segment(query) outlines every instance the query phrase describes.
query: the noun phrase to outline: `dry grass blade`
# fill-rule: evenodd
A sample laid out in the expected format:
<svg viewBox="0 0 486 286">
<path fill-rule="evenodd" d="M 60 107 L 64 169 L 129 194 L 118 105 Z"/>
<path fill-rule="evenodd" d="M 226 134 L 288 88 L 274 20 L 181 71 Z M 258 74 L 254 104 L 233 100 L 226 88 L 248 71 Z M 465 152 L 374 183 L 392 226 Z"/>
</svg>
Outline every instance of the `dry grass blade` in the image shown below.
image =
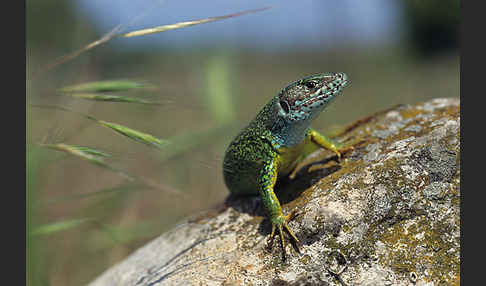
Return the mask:
<svg viewBox="0 0 486 286">
<path fill-rule="evenodd" d="M 84 218 L 86 219 L 77 219 L 60 221 L 58 222 L 41 225 L 37 227 L 32 230 L 31 235 L 35 236 L 52 234 L 57 232 L 66 230 L 74 228 L 82 224 L 91 220 L 92 219 L 88 219 Z"/>
<path fill-rule="evenodd" d="M 122 125 L 101 120 L 97 120 L 98 123 L 115 131 L 129 138 L 141 143 L 145 144 L 149 146 L 155 147 L 160 149 L 168 144 L 168 141 L 160 139 L 150 134 L 138 131 L 128 127 Z"/>
<path fill-rule="evenodd" d="M 123 24 L 119 24 L 114 28 L 99 39 L 71 53 L 65 55 L 58 58 L 53 62 L 45 67 L 40 71 L 44 70 L 47 71 L 55 67 L 68 61 L 73 59 L 83 53 L 97 46 L 107 42 L 112 39 L 118 36 L 122 30 L 124 26 Z M 137 16 L 131 20 L 129 24 L 133 24 L 135 22 L 140 18 L 143 17 L 144 12 L 143 14 Z"/>
<path fill-rule="evenodd" d="M 158 138 L 150 134 L 139 131 L 119 124 L 105 121 L 96 119 L 95 117 L 89 115 L 74 111 L 64 107 L 51 105 L 37 105 L 31 104 L 31 106 L 35 107 L 56 109 L 64 111 L 76 113 L 101 125 L 111 129 L 120 134 L 138 142 L 142 143 L 155 148 L 160 149 L 166 146 L 169 142 L 169 141 Z"/>
<path fill-rule="evenodd" d="M 119 35 L 122 37 L 132 37 L 158 33 L 170 30 L 177 29 L 200 24 L 212 22 L 229 18 L 241 16 L 247 14 L 254 13 L 266 10 L 272 7 L 263 7 L 265 8 L 254 9 L 226 15 L 207 18 L 198 20 L 182 22 L 145 29 L 130 32 Z"/>
<path fill-rule="evenodd" d="M 59 95 L 65 95 L 77 98 L 89 100 L 109 102 L 115 102 L 134 103 L 158 105 L 159 103 L 147 101 L 139 98 L 117 95 L 101 94 L 105 92 L 121 92 L 139 89 L 148 90 L 148 89 L 153 90 L 157 87 L 151 84 L 128 80 L 108 80 L 102 81 L 89 82 L 65 87 L 58 89 Z"/>
<path fill-rule="evenodd" d="M 111 155 L 102 151 L 94 149 L 89 147 L 83 146 L 72 145 L 70 146 L 87 155 L 89 155 L 94 156 L 99 158 L 102 157 L 111 157 Z M 64 144 L 64 145 L 69 146 L 69 145 Z"/>
<path fill-rule="evenodd" d="M 134 180 L 135 179 L 122 171 L 115 168 L 109 165 L 104 162 L 104 157 L 110 157 L 110 155 L 102 151 L 97 150 L 92 148 L 82 146 L 70 145 L 62 143 L 56 144 L 40 144 L 40 146 L 55 150 L 64 152 L 70 154 L 94 164 L 110 170 L 115 172 L 130 180 Z"/>
<path fill-rule="evenodd" d="M 136 89 L 154 89 L 156 86 L 146 83 L 139 82 L 128 80 L 108 80 L 104 81 L 99 81 L 89 82 L 81 84 L 64 87 L 59 89 L 58 91 L 64 93 L 76 93 L 105 92 L 109 92 L 126 91 Z"/>
<path fill-rule="evenodd" d="M 132 97 L 113 95 L 100 94 L 90 93 L 67 93 L 61 95 L 68 95 L 75 98 L 78 98 L 90 100 L 108 102 L 117 102 L 132 103 L 147 104 L 154 105 L 158 105 L 161 103 L 148 101 L 145 100 Z"/>
<path fill-rule="evenodd" d="M 104 164 L 103 157 L 109 157 L 110 155 L 104 152 L 87 147 L 66 144 L 62 143 L 56 144 L 41 144 L 41 146 L 52 149 L 65 152 L 81 158 L 89 161 L 96 164 Z"/>
<path fill-rule="evenodd" d="M 113 29 L 109 32 L 99 39 L 73 52 L 66 55 L 62 56 L 57 59 L 52 63 L 46 66 L 43 70 L 48 71 L 53 68 L 72 59 L 89 50 L 97 46 L 107 42 L 112 39 L 118 36 L 118 32 L 122 29 L 123 25 L 120 24 Z"/>
<path fill-rule="evenodd" d="M 32 76 L 43 73 L 41 71 L 48 71 L 57 66 L 73 59 L 83 53 L 93 48 L 109 41 L 117 37 L 131 37 L 144 35 L 162 32 L 164 31 L 176 29 L 194 25 L 216 21 L 248 14 L 266 10 L 272 7 L 266 7 L 264 8 L 249 10 L 222 16 L 218 16 L 194 21 L 182 22 L 170 25 L 166 25 L 153 28 L 145 29 L 122 34 L 117 34 L 122 30 L 123 26 L 121 24 L 116 27 L 99 39 L 86 45 L 83 47 L 73 52 L 66 55 L 60 57 L 50 64 L 48 65 L 39 72 Z"/>
</svg>

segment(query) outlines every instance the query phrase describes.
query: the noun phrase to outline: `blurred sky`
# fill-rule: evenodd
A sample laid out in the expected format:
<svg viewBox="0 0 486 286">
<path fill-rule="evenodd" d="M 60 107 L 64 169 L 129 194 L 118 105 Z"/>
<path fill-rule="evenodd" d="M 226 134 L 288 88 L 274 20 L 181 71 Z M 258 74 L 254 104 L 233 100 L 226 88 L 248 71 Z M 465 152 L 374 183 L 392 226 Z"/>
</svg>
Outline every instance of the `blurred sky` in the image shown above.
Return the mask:
<svg viewBox="0 0 486 286">
<path fill-rule="evenodd" d="M 128 48 L 152 47 L 156 44 L 180 47 L 191 47 L 196 43 L 200 45 L 220 45 L 264 49 L 292 48 L 296 46 L 322 49 L 339 44 L 360 44 L 369 45 L 392 44 L 400 38 L 402 18 L 400 0 L 341 0 L 337 1 L 329 0 L 292 0 L 271 1 L 253 0 L 137 0 L 78 0 L 73 1 L 84 17 L 93 22 L 104 34 L 121 23 L 125 25 L 125 32 L 150 27 L 228 14 L 244 10 L 272 6 L 273 8 L 265 11 L 212 23 L 199 25 L 177 30 L 141 37 L 137 41 L 129 40 L 121 40 L 117 43 Z"/>
</svg>

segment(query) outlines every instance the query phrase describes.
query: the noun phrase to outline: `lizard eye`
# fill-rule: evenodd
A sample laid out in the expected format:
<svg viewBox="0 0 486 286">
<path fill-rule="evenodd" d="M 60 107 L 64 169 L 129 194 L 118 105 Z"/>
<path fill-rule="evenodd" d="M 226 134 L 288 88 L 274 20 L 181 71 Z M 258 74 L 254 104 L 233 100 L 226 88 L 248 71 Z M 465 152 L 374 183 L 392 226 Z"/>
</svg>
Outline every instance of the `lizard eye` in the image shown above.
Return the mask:
<svg viewBox="0 0 486 286">
<path fill-rule="evenodd" d="M 290 108 L 288 104 L 285 100 L 280 100 L 280 105 L 285 112 L 285 113 L 289 113 L 290 112 Z"/>
<path fill-rule="evenodd" d="M 316 87 L 316 83 L 312 81 L 308 81 L 310 82 L 306 82 L 305 85 L 307 88 L 312 89 Z"/>
</svg>

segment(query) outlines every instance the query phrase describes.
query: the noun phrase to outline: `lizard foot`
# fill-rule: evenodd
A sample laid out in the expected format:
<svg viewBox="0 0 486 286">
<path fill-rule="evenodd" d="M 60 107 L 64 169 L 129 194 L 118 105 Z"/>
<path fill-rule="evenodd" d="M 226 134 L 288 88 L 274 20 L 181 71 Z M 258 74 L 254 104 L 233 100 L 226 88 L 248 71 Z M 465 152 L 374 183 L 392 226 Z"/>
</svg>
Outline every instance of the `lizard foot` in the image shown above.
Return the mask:
<svg viewBox="0 0 486 286">
<path fill-rule="evenodd" d="M 331 150 L 337 155 L 338 159 L 338 161 L 341 161 L 342 155 L 343 154 L 354 150 L 355 149 L 353 145 L 337 145 L 335 149 Z"/>
<path fill-rule="evenodd" d="M 274 238 L 276 234 L 276 228 L 279 234 L 282 250 L 283 260 L 286 260 L 286 244 L 284 234 L 284 229 L 290 236 L 292 241 L 292 245 L 294 246 L 298 253 L 300 253 L 297 243 L 299 243 L 298 239 L 288 225 L 288 221 L 293 219 L 298 215 L 294 209 L 289 215 L 285 215 L 281 214 L 276 217 L 271 219 L 272 225 L 272 230 L 270 236 L 269 246 L 272 247 Z"/>
</svg>

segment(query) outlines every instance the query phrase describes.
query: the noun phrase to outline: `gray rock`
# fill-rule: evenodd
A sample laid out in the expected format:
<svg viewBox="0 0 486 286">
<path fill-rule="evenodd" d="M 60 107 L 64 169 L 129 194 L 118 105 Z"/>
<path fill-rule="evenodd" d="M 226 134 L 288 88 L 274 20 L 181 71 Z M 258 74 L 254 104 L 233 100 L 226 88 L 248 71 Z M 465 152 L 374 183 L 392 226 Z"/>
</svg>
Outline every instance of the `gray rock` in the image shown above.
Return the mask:
<svg viewBox="0 0 486 286">
<path fill-rule="evenodd" d="M 228 199 L 225 207 L 213 214 L 186 221 L 136 251 L 119 264 L 109 269 L 89 285 L 351 285 L 459 285 L 460 245 L 460 165 L 459 99 L 448 98 L 434 100 L 414 106 L 401 106 L 371 116 L 350 125 L 339 138 L 353 142 L 355 150 L 347 154 L 339 164 L 330 159 L 333 155 L 328 151 L 319 151 L 318 162 L 303 167 L 292 180 L 280 183 L 277 194 L 283 203 L 285 214 L 296 208 L 300 214 L 289 224 L 300 240 L 300 255 L 288 244 L 286 261 L 282 261 L 280 245 L 275 241 L 271 250 L 266 244 L 270 229 L 268 221 L 264 219 L 260 200 L 256 198 Z"/>
</svg>

